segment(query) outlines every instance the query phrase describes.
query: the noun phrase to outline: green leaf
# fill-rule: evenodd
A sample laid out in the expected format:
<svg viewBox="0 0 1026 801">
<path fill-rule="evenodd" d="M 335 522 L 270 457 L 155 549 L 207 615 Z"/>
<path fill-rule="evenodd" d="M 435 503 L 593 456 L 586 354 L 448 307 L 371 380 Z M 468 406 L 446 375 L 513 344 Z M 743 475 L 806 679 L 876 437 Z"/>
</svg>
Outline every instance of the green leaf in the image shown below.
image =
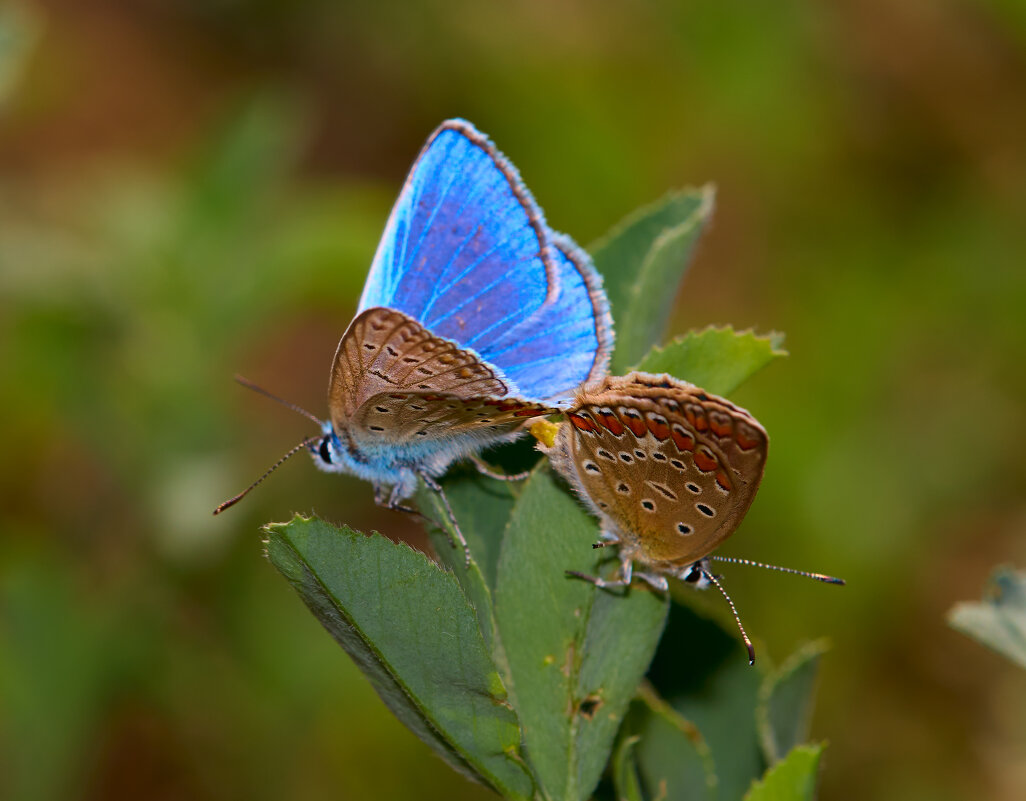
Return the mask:
<svg viewBox="0 0 1026 801">
<path fill-rule="evenodd" d="M 750 331 L 736 332 L 730 327 L 718 328 L 710 327 L 698 332 L 691 332 L 670 342 L 664 347 L 653 347 L 641 361 L 636 369 L 651 373 L 668 373 L 718 395 L 729 395 L 743 382 L 776 358 L 787 355 L 781 348 L 784 336 L 776 332 L 762 337 Z"/>
<path fill-rule="evenodd" d="M 627 716 L 624 727 L 632 740 L 640 740 L 638 747 L 634 749 L 633 758 L 647 797 L 664 799 L 668 801 L 702 801 L 716 798 L 717 781 L 710 749 L 696 726 L 671 707 L 651 686 L 646 684 L 641 689 Z"/>
<path fill-rule="evenodd" d="M 451 519 L 439 494 L 422 486 L 418 493 L 418 505 L 430 518 L 428 529 L 431 542 L 439 561 L 454 573 L 476 613 L 481 631 L 498 667 L 506 674 L 505 660 L 498 642 L 493 610 L 493 596 L 502 538 L 515 501 L 514 484 L 489 479 L 477 473 L 457 472 L 443 482 L 443 490 L 472 554 L 469 566 L 454 532 Z"/>
<path fill-rule="evenodd" d="M 510 692 L 520 719 L 527 756 L 546 798 L 567 801 L 587 798 L 596 785 L 609 756 L 618 726 L 655 650 L 663 624 L 667 601 L 638 585 L 622 596 L 602 592 L 587 582 L 565 576 L 567 569 L 593 574 L 600 569 L 601 552 L 590 547 L 598 538 L 598 525 L 560 485 L 549 469 L 542 466 L 529 478 L 515 506 L 502 544 L 495 595 L 495 614 L 511 677 Z"/>
<path fill-rule="evenodd" d="M 702 188 L 683 190 L 636 211 L 620 222 L 590 248 L 596 267 L 602 275 L 616 328 L 616 346 L 611 365 L 612 374 L 622 374 L 629 365 L 637 363 L 648 349 L 663 336 L 679 286 L 694 247 L 713 210 L 715 189 L 708 185 Z"/>
<path fill-rule="evenodd" d="M 762 780 L 755 780 L 743 801 L 814 801 L 819 762 L 824 746 L 818 744 L 798 746 L 791 750 L 787 757 L 768 770 Z"/>
<path fill-rule="evenodd" d="M 1026 668 L 1026 573 L 1015 570 L 1008 566 L 1001 566 L 994 571 L 985 590 L 982 603 L 963 602 L 956 605 L 948 612 L 948 621 L 951 626 L 1005 656 L 1022 667 Z"/>
<path fill-rule="evenodd" d="M 488 654 L 474 614 L 455 578 L 418 552 L 377 535 L 366 536 L 347 527 L 339 529 L 319 520 L 297 516 L 289 523 L 266 526 L 268 558 L 291 583 L 314 614 L 361 668 L 391 711 L 456 770 L 489 786 L 509 798 L 526 799 L 532 796 L 532 783 L 519 756 L 520 732 L 516 717 L 508 702 L 505 687 Z"/>
<path fill-rule="evenodd" d="M 827 641 L 819 640 L 807 644 L 790 656 L 778 670 L 767 676 L 760 690 L 756 719 L 764 755 L 769 765 L 777 762 L 794 747 L 806 741 L 814 703 L 814 691 L 820 658 L 828 648 Z"/>
<path fill-rule="evenodd" d="M 717 801 L 739 801 L 754 779 L 761 776 L 766 766 L 760 746 L 755 720 L 755 709 L 767 659 L 761 654 L 754 667 L 749 666 L 744 649 L 735 630 L 729 630 L 685 606 L 675 603 L 671 607 L 667 628 L 648 674 L 649 679 L 660 695 L 682 716 L 693 723 L 701 732 L 712 755 L 718 782 Z M 637 747 L 639 763 L 644 759 L 646 750 L 653 746 L 647 738 Z"/>
<path fill-rule="evenodd" d="M 611 769 L 613 781 L 617 795 L 617 801 L 644 801 L 641 788 L 634 751 L 634 747 L 641 738 L 637 735 L 620 738 L 611 762 Z"/>
</svg>

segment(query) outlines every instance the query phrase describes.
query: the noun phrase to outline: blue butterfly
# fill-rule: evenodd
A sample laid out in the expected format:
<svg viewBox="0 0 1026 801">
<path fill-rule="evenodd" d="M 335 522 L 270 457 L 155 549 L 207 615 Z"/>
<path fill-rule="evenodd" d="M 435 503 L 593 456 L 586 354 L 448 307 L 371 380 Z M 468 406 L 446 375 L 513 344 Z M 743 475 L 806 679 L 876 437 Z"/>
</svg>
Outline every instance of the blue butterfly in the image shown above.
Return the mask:
<svg viewBox="0 0 1026 801">
<path fill-rule="evenodd" d="M 374 484 L 376 501 L 395 509 L 416 490 L 418 479 L 440 492 L 437 480 L 455 460 L 475 457 L 483 448 L 519 437 L 528 418 L 559 411 L 553 404 L 569 399 L 577 387 L 605 375 L 613 344 L 612 321 L 600 278 L 587 255 L 567 237 L 551 231 L 513 165 L 470 123 L 454 118 L 434 131 L 413 165 L 390 216 L 367 278 L 356 316 L 339 343 L 331 371 L 328 421 L 317 420 L 322 432 L 295 447 L 283 459 L 307 447 L 320 469 L 356 475 Z M 243 492 L 218 508 L 218 512 L 242 498 Z"/>
</svg>

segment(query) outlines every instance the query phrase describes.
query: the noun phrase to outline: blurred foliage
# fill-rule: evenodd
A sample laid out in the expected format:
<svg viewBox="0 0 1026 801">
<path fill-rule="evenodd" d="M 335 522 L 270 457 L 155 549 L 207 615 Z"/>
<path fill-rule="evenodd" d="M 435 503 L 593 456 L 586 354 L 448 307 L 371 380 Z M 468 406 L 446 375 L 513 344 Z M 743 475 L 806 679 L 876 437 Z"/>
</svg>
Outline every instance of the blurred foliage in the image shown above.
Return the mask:
<svg viewBox="0 0 1026 801">
<path fill-rule="evenodd" d="M 673 309 L 668 334 L 715 325 L 787 331 L 790 356 L 732 398 L 758 416 L 774 440 L 761 495 L 725 552 L 844 575 L 847 590 L 829 593 L 777 575 L 732 571 L 732 592 L 762 654 L 787 653 L 809 636 L 832 635 L 811 733 L 831 741 L 819 797 L 898 801 L 1023 798 L 1026 691 L 1017 666 L 989 656 L 943 623 L 947 608 L 976 592 L 996 562 L 1026 563 L 1025 462 L 1026 336 L 1026 24 L 1017 0 L 805 3 L 481 3 L 439 0 L 413 5 L 261 0 L 115 3 L 19 0 L 2 6 L 0 72 L 9 76 L 0 110 L 0 793 L 12 799 L 492 797 L 456 775 L 398 723 L 260 555 L 258 524 L 300 510 L 427 545 L 415 524 L 372 508 L 369 488 L 295 464 L 284 468 L 228 516 L 208 513 L 309 431 L 304 420 L 240 392 L 229 380 L 236 370 L 301 404 L 322 407 L 329 360 L 350 316 L 391 201 L 424 136 L 445 116 L 469 117 L 513 158 L 555 227 L 589 243 L 627 212 L 677 186 L 717 183 L 717 210 Z M 702 655 L 685 639 L 664 669 L 686 676 Z M 28 21 L 29 45 L 10 48 L 11 19 Z M 701 596 L 688 602 L 715 618 L 723 613 Z"/>
</svg>

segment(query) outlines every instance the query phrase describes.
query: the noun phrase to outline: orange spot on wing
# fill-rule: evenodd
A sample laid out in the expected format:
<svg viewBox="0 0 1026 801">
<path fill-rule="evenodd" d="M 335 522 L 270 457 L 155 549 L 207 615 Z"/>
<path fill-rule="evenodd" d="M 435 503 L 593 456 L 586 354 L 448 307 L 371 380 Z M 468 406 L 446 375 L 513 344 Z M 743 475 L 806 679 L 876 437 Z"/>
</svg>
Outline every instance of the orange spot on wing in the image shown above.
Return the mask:
<svg viewBox="0 0 1026 801">
<path fill-rule="evenodd" d="M 719 466 L 717 460 L 705 451 L 700 449 L 695 453 L 693 458 L 696 466 L 701 472 L 709 472 L 716 469 Z"/>
<path fill-rule="evenodd" d="M 576 429 L 587 432 L 591 432 L 595 430 L 595 426 L 591 421 L 584 417 L 570 412 L 567 416 L 571 423 Z"/>
<path fill-rule="evenodd" d="M 695 447 L 695 440 L 693 436 L 677 424 L 672 427 L 671 435 L 674 442 L 680 451 L 693 451 Z"/>
<path fill-rule="evenodd" d="M 730 491 L 732 488 L 728 477 L 724 471 L 721 470 L 717 472 L 716 477 L 717 484 L 725 490 Z"/>
<path fill-rule="evenodd" d="M 732 434 L 732 428 L 729 417 L 717 414 L 710 417 L 710 426 L 713 432 L 718 436 L 726 436 Z"/>
<path fill-rule="evenodd" d="M 622 436 L 624 429 L 622 423 L 615 414 L 608 414 L 596 411 L 595 415 L 600 423 L 608 430 L 616 436 Z"/>
<path fill-rule="evenodd" d="M 743 450 L 750 450 L 756 447 L 759 443 L 757 440 L 748 438 L 739 430 L 736 434 L 735 439 L 739 447 Z"/>
<path fill-rule="evenodd" d="M 670 435 L 670 427 L 664 422 L 659 422 L 649 419 L 647 422 L 648 429 L 658 441 L 665 441 Z"/>
<path fill-rule="evenodd" d="M 637 418 L 633 418 L 626 416 L 623 421 L 636 437 L 641 437 L 646 434 L 647 430 L 644 420 Z"/>
<path fill-rule="evenodd" d="M 513 413 L 513 417 L 533 417 L 546 414 L 546 411 L 541 409 L 521 409 Z"/>
</svg>

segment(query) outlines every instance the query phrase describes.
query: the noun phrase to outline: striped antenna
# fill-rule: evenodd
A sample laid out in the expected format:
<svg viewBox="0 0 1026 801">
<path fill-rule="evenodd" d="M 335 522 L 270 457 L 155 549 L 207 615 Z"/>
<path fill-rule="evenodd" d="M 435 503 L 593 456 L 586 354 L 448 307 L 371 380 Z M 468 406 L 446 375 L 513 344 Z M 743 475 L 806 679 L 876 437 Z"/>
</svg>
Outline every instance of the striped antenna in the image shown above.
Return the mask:
<svg viewBox="0 0 1026 801">
<path fill-rule="evenodd" d="M 767 564 L 742 558 L 713 555 L 711 555 L 706 558 L 718 561 L 757 567 L 803 576 L 827 583 L 838 585 L 844 585 L 847 583 L 843 579 L 832 577 L 827 575 Z"/>
<path fill-rule="evenodd" d="M 755 653 L 753 645 L 744 628 L 734 604 L 732 600 L 716 576 L 704 569 L 701 569 L 701 573 L 705 578 L 716 586 L 727 602 L 732 612 L 748 653 L 749 659 L 749 666 L 754 665 L 755 657 Z"/>
<path fill-rule="evenodd" d="M 264 480 L 282 464 L 293 455 L 300 450 L 319 440 L 323 436 L 319 434 L 304 440 L 292 448 L 285 454 L 270 468 L 259 478 L 243 491 L 230 499 L 220 504 L 213 512 L 215 516 L 227 509 L 234 505 Z"/>
</svg>

